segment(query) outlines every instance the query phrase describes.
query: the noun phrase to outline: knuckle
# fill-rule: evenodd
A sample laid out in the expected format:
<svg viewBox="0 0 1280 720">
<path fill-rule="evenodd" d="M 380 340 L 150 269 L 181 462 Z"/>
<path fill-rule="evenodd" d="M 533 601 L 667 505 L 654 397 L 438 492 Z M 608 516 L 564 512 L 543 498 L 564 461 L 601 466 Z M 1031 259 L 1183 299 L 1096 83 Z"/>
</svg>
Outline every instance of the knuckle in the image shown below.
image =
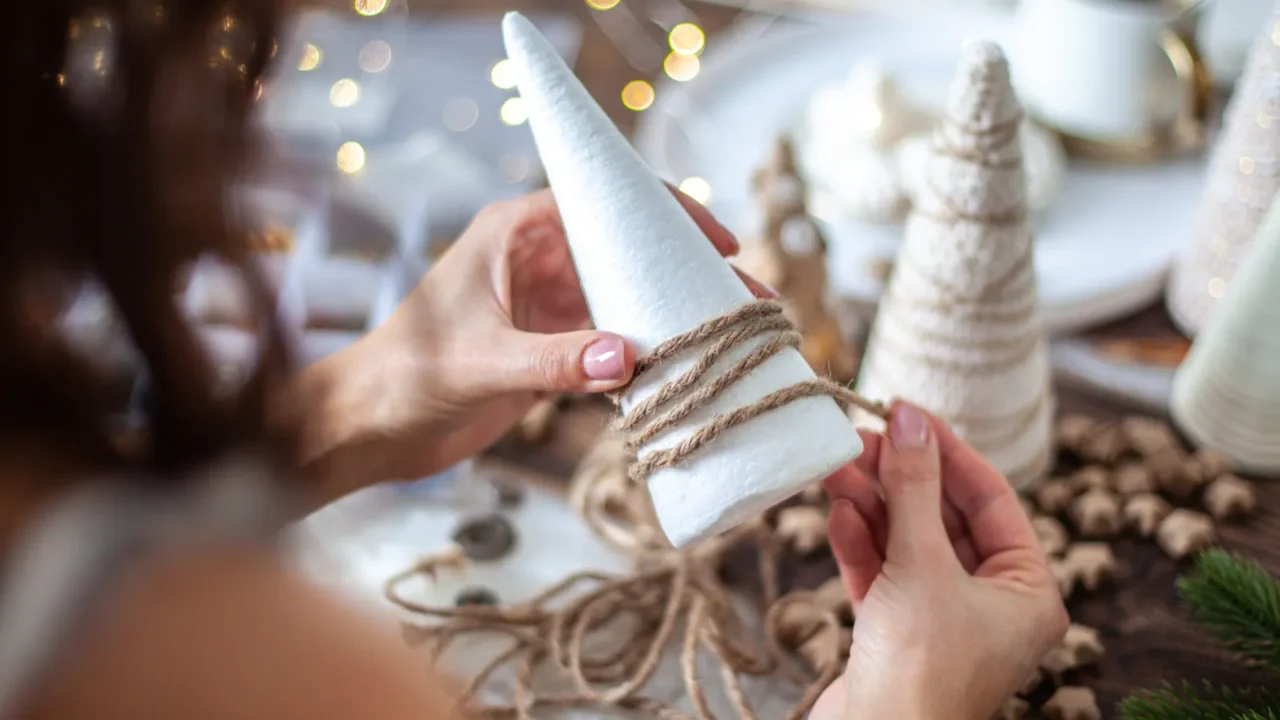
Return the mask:
<svg viewBox="0 0 1280 720">
<path fill-rule="evenodd" d="M 544 386 L 550 389 L 557 389 L 569 385 L 575 376 L 574 369 L 575 363 L 570 360 L 562 349 L 554 346 L 549 346 L 542 349 L 534 359 L 536 374 Z"/>
</svg>

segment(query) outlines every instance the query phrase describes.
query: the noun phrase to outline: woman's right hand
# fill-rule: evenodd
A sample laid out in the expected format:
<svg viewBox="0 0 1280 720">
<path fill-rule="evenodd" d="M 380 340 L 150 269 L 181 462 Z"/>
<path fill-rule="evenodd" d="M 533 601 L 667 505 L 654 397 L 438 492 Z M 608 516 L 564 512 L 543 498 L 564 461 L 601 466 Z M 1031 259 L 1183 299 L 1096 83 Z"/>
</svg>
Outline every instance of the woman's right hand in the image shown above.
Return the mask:
<svg viewBox="0 0 1280 720">
<path fill-rule="evenodd" d="M 815 720 L 841 720 L 852 717 L 892 717 L 907 720 L 986 720 L 1031 676 L 1042 657 L 1064 637 L 1069 621 L 1059 590 L 1017 497 L 1004 478 L 941 421 L 906 403 L 893 406 L 886 436 L 863 432 L 866 449 L 857 462 L 827 479 L 826 488 L 832 503 L 829 524 L 831 543 L 855 609 L 854 640 L 846 671 L 821 697 L 810 716 Z"/>
</svg>

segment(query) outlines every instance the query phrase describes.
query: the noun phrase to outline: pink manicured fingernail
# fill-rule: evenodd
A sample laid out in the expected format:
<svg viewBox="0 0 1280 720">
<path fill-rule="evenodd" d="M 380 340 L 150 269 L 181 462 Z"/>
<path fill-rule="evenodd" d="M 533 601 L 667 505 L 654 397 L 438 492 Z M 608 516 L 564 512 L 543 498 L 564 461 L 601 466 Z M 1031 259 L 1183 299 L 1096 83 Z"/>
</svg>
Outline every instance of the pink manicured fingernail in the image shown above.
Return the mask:
<svg viewBox="0 0 1280 720">
<path fill-rule="evenodd" d="M 907 403 L 899 403 L 892 409 L 889 425 L 889 436 L 895 446 L 901 449 L 919 449 L 927 444 L 929 430 L 929 421 L 921 410 Z"/>
<path fill-rule="evenodd" d="M 597 340 L 588 346 L 583 353 L 583 365 L 584 373 L 593 380 L 620 380 L 624 378 L 626 373 L 625 362 L 625 347 L 623 341 L 616 337 L 606 337 Z"/>
</svg>

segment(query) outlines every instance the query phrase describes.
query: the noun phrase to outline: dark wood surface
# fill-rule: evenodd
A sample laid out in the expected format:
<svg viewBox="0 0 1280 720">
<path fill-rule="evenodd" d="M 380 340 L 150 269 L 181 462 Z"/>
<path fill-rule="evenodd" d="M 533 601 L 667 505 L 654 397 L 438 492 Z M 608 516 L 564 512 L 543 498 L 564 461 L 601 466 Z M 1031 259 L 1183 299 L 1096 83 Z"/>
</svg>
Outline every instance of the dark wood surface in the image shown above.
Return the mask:
<svg viewBox="0 0 1280 720">
<path fill-rule="evenodd" d="M 1251 683 L 1261 679 L 1230 660 L 1190 622 L 1177 600 L 1174 581 L 1185 568 L 1169 559 L 1151 543 L 1128 539 L 1116 542 L 1115 549 L 1123 567 L 1123 577 L 1107 590 L 1074 598 L 1069 607 L 1075 620 L 1100 629 L 1108 651 L 1100 666 L 1078 678 L 1097 690 L 1105 715 L 1113 717 L 1116 703 L 1132 690 L 1171 681 L 1208 679 L 1225 683 Z M 585 32 L 576 71 L 611 116 L 627 131 L 633 126 L 637 115 L 621 106 L 620 91 L 627 81 L 639 78 L 657 79 L 662 69 L 657 65 L 641 69 L 627 62 L 603 30 L 598 15 L 581 0 L 409 0 L 415 12 L 423 14 L 463 12 L 497 15 L 506 10 L 569 12 L 581 20 Z M 608 418 L 608 406 L 588 401 L 575 403 L 563 414 L 548 443 L 535 449 L 511 441 L 504 442 L 494 453 L 546 477 L 566 479 Z M 1262 510 L 1246 524 L 1221 528 L 1222 544 L 1256 558 L 1271 571 L 1280 573 L 1280 485 L 1261 483 L 1258 487 Z M 1097 332 L 1098 337 L 1176 339 L 1177 335 L 1158 306 Z M 1062 390 L 1059 403 L 1063 412 L 1083 411 L 1105 418 L 1131 413 L 1131 409 L 1078 390 Z M 741 14 L 738 10 L 689 1 L 683 6 L 692 11 L 714 45 L 716 32 L 730 25 Z M 792 583 L 813 586 L 835 571 L 830 559 L 797 560 L 787 569 Z M 654 42 L 662 43 L 661 30 L 638 13 Z M 655 2 L 635 2 L 640 9 L 659 5 Z M 348 4 L 342 0 L 329 0 L 333 4 Z"/>
</svg>

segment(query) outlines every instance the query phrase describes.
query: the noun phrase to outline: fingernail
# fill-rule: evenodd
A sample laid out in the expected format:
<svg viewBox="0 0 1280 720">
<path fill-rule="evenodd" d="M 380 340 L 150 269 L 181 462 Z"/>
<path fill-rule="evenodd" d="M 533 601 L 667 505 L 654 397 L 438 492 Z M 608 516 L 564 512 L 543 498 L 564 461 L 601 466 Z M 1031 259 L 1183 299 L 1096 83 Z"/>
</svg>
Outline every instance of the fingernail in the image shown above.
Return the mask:
<svg viewBox="0 0 1280 720">
<path fill-rule="evenodd" d="M 899 403 L 892 409 L 889 426 L 889 436 L 895 446 L 900 449 L 918 449 L 925 446 L 928 440 L 929 424 L 927 417 L 921 410 L 907 403 Z"/>
<path fill-rule="evenodd" d="M 587 346 L 583 354 L 583 367 L 585 375 L 594 380 L 620 380 L 624 378 L 626 372 L 625 365 L 625 347 L 623 341 L 616 337 L 606 337 L 597 340 Z"/>
</svg>

